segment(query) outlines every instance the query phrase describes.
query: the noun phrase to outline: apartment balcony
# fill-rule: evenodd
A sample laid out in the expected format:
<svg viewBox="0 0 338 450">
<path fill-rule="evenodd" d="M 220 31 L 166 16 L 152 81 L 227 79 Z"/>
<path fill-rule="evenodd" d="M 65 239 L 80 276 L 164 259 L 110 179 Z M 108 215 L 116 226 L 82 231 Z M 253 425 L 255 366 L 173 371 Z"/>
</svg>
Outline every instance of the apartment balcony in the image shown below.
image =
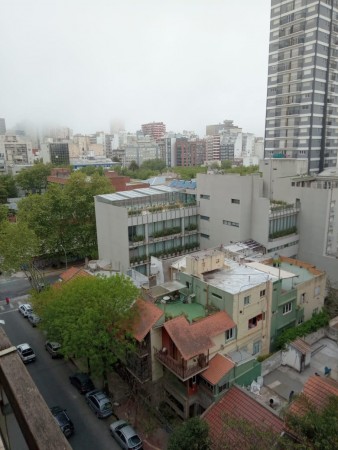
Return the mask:
<svg viewBox="0 0 338 450">
<path fill-rule="evenodd" d="M 269 217 L 270 219 L 274 219 L 279 217 L 291 215 L 296 214 L 300 212 L 300 206 L 295 204 L 290 204 L 282 203 L 278 204 L 276 203 L 272 203 L 270 204 Z"/>
<path fill-rule="evenodd" d="M 162 205 L 145 207 L 136 209 L 128 209 L 128 226 L 132 226 L 163 221 L 198 215 L 198 207 L 197 203 L 176 203 L 174 204 Z"/>
<path fill-rule="evenodd" d="M 178 361 L 167 354 L 167 351 L 159 350 L 154 347 L 154 354 L 156 359 L 163 365 L 180 379 L 183 381 L 185 381 L 194 376 L 204 371 L 209 365 L 209 360 L 207 355 L 201 354 L 196 357 L 196 363 L 188 366 L 189 361 Z"/>
</svg>

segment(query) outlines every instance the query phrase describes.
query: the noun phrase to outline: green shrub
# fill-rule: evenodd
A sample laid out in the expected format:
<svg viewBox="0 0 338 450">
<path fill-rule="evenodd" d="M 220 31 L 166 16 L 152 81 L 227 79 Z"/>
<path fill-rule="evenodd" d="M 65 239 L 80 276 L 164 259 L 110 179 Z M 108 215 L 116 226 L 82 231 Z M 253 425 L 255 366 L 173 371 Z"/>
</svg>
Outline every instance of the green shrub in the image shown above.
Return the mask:
<svg viewBox="0 0 338 450">
<path fill-rule="evenodd" d="M 290 342 L 296 339 L 307 335 L 318 330 L 319 329 L 328 325 L 329 321 L 329 314 L 325 311 L 312 315 L 314 316 L 309 320 L 294 328 L 290 328 L 285 330 L 281 335 L 277 337 L 276 341 L 276 345 L 277 349 L 283 349 Z"/>
</svg>

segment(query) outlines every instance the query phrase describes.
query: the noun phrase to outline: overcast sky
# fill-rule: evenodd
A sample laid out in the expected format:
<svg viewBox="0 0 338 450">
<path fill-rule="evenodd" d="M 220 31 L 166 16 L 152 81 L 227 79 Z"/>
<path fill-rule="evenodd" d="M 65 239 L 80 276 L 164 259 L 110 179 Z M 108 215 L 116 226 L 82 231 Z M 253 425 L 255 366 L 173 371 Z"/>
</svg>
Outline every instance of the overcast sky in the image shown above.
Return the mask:
<svg viewBox="0 0 338 450">
<path fill-rule="evenodd" d="M 38 124 L 51 122 L 72 128 L 76 133 L 89 133 L 101 130 L 109 132 L 111 119 L 124 120 L 126 131 L 137 131 L 143 122 L 162 121 L 173 131 L 194 130 L 204 136 L 206 124 L 218 123 L 230 118 L 245 131 L 263 136 L 265 114 L 270 4 L 268 0 L 0 0 L 0 117 L 5 117 L 8 128 L 25 119 Z"/>
</svg>

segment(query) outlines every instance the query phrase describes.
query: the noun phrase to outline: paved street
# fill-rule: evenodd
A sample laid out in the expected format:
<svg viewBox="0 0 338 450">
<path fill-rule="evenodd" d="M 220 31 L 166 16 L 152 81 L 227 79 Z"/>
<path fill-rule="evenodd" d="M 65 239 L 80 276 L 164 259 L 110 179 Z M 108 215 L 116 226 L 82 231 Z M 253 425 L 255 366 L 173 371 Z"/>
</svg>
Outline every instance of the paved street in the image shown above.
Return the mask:
<svg viewBox="0 0 338 450">
<path fill-rule="evenodd" d="M 115 419 L 111 417 L 104 420 L 97 419 L 87 405 L 84 399 L 70 383 L 68 378 L 76 369 L 71 362 L 63 360 L 53 360 L 44 348 L 45 338 L 40 330 L 32 327 L 28 321 L 17 310 L 18 305 L 27 300 L 23 297 L 17 300 L 12 299 L 9 306 L 0 301 L 0 319 L 5 321 L 4 329 L 14 346 L 26 342 L 31 345 L 37 356 L 37 361 L 26 366 L 29 372 L 49 407 L 57 405 L 66 408 L 75 425 L 75 433 L 69 441 L 73 449 L 84 450 L 94 450 L 118 449 L 118 446 L 109 433 L 109 424 Z M 17 435 L 16 429 L 10 426 L 15 434 L 12 450 L 25 450 L 22 438 Z"/>
<path fill-rule="evenodd" d="M 11 276 L 12 277 L 6 277 L 3 275 L 0 276 L 0 301 L 5 299 L 7 297 L 11 298 L 21 296 L 27 294 L 32 288 L 30 283 L 28 279 L 21 272 L 20 274 Z M 58 280 L 60 274 L 56 273 L 55 273 L 45 275 L 45 279 L 47 283 L 51 284 Z"/>
</svg>

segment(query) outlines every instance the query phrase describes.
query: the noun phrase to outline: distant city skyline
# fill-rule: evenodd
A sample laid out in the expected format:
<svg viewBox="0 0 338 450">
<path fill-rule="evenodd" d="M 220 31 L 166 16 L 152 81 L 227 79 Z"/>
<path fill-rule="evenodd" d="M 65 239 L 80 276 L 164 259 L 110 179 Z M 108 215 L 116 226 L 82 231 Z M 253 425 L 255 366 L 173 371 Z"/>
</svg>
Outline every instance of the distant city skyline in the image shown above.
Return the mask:
<svg viewBox="0 0 338 450">
<path fill-rule="evenodd" d="M 126 131 L 137 131 L 143 123 L 164 121 L 168 131 L 194 130 L 198 135 L 204 135 L 206 125 L 231 120 L 245 131 L 264 136 L 264 130 L 268 57 L 270 2 L 263 0 L 233 2 L 229 0 L 205 0 L 160 2 L 153 0 L 135 1 L 100 0 L 93 2 L 60 0 L 52 5 L 46 1 L 3 0 L 1 5 L 0 28 L 0 57 L 3 65 L 0 74 L 0 117 L 5 117 L 8 130 L 26 120 L 38 126 L 49 124 L 69 127 L 76 133 L 92 133 L 98 130 L 109 132 L 111 120 L 118 119 L 124 122 Z"/>
</svg>

